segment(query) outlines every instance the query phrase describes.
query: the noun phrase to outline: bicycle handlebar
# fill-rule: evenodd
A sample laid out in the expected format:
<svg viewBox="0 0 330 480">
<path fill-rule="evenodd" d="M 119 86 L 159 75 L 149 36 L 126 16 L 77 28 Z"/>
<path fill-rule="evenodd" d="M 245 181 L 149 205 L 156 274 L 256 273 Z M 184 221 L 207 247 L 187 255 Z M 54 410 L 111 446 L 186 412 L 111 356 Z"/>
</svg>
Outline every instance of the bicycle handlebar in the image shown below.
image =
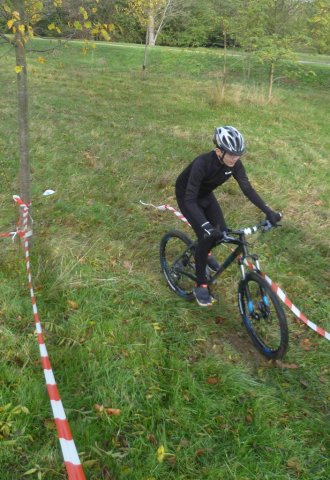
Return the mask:
<svg viewBox="0 0 330 480">
<path fill-rule="evenodd" d="M 242 234 L 246 235 L 250 235 L 257 232 L 258 230 L 262 229 L 263 232 L 266 232 L 273 228 L 280 226 L 281 225 L 273 225 L 269 220 L 265 219 L 257 224 L 257 225 L 251 227 L 247 227 L 237 230 L 233 230 L 229 229 L 228 232 L 230 234 L 242 235 Z M 238 239 L 234 239 L 229 235 L 225 234 L 222 240 L 222 241 L 227 242 L 225 241 L 229 242 L 233 240 L 237 240 Z M 281 215 L 281 219 L 283 217 L 282 213 Z"/>
</svg>

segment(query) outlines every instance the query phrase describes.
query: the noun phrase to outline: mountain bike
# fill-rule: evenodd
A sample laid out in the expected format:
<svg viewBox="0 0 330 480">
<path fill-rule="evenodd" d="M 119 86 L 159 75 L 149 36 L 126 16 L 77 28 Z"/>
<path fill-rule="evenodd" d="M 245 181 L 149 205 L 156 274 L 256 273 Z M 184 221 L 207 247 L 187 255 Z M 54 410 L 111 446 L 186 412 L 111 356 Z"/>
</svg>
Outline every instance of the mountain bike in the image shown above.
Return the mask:
<svg viewBox="0 0 330 480">
<path fill-rule="evenodd" d="M 273 226 L 267 219 L 254 226 L 237 230 L 229 230 L 220 241 L 216 242 L 212 250 L 220 245 L 228 244 L 235 247 L 222 263 L 220 269 L 214 273 L 208 269 L 208 286 L 214 284 L 217 278 L 236 260 L 240 270 L 241 276 L 238 286 L 238 306 L 244 324 L 256 348 L 265 356 L 270 359 L 281 359 L 285 354 L 288 347 L 288 328 L 286 316 L 277 296 L 270 286 L 262 276 L 259 260 L 257 255 L 249 252 L 249 246 L 245 237 L 258 231 L 268 232 Z M 194 300 L 193 290 L 196 280 L 194 255 L 197 242 L 192 241 L 184 232 L 173 230 L 164 235 L 160 243 L 160 259 L 162 271 L 169 286 L 177 295 L 188 300 Z M 247 262 L 251 270 L 247 272 L 245 266 Z"/>
</svg>

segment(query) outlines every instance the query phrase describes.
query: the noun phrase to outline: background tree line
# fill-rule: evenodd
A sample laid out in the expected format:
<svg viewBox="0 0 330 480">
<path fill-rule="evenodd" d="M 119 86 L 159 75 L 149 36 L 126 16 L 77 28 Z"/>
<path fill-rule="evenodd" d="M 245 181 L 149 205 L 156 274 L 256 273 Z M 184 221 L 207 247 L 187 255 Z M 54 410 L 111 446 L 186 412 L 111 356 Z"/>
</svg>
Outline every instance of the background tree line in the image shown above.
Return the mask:
<svg viewBox="0 0 330 480">
<path fill-rule="evenodd" d="M 0 0 L 0 45 L 6 44 L 12 47 L 16 54 L 16 71 L 18 83 L 18 92 L 20 144 L 21 194 L 27 203 L 30 197 L 29 188 L 28 107 L 26 49 L 33 37 L 83 38 L 85 39 L 141 43 L 145 44 L 145 51 L 143 69 L 147 67 L 147 55 L 148 47 L 155 44 L 184 47 L 220 47 L 223 52 L 223 65 L 219 77 L 221 86 L 220 99 L 224 98 L 227 79 L 227 47 L 237 47 L 255 56 L 268 70 L 268 100 L 271 100 L 273 85 L 277 78 L 276 67 L 282 61 L 295 61 L 295 51 L 302 50 L 318 53 L 330 53 L 330 3 L 324 0 L 215 0 Z M 247 62 L 247 75 L 249 75 L 249 67 Z"/>
<path fill-rule="evenodd" d="M 60 36 L 68 24 L 72 10 L 76 10 L 81 6 L 90 7 L 92 3 L 96 6 L 90 20 L 108 25 L 113 24 L 114 28 L 110 35 L 113 41 L 154 44 L 184 47 L 217 47 L 232 46 L 243 47 L 249 50 L 269 46 L 269 38 L 278 45 L 318 53 L 330 53 L 330 4 L 325 0 L 234 0 L 230 2 L 221 0 L 100 0 L 96 3 L 89 0 L 63 0 L 51 9 L 47 17 L 42 17 L 35 27 L 35 32 L 41 36 Z M 50 26 L 51 25 L 58 27 L 58 31 Z M 77 30 L 74 36 L 80 36 Z M 99 36 L 92 33 L 95 39 Z"/>
</svg>

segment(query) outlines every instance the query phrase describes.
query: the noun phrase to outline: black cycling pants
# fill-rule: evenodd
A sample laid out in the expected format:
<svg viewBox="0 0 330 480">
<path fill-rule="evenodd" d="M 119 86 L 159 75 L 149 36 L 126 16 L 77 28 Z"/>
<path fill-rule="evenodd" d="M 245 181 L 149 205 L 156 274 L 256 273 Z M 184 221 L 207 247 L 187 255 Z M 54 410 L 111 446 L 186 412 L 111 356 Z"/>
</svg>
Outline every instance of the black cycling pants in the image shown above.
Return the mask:
<svg viewBox="0 0 330 480">
<path fill-rule="evenodd" d="M 197 223 L 192 214 L 190 209 L 187 209 L 185 201 L 181 198 L 177 198 L 177 202 L 181 212 L 187 219 L 195 232 L 198 239 L 195 255 L 196 269 L 197 285 L 207 284 L 206 272 L 207 258 L 210 251 L 214 243 L 214 239 L 210 238 L 204 238 L 205 232 L 199 223 Z M 213 227 L 220 229 L 222 231 L 226 229 L 226 225 L 222 211 L 220 206 L 213 193 L 209 195 L 199 200 L 197 207 L 203 214 Z"/>
</svg>

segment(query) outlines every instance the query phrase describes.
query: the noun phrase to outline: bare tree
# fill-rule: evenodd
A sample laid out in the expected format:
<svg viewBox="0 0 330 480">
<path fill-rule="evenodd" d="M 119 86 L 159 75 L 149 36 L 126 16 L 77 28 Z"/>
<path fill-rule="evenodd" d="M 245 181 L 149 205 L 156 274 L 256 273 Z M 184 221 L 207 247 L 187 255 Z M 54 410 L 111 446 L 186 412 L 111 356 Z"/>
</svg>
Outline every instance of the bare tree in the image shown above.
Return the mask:
<svg viewBox="0 0 330 480">
<path fill-rule="evenodd" d="M 149 46 L 154 46 L 161 31 L 168 17 L 174 11 L 175 5 L 181 0 L 130 0 L 128 7 L 129 11 L 134 15 L 142 27 L 144 27 L 146 32 L 145 37 L 145 44 L 143 69 L 146 69 L 147 65 L 147 55 Z"/>
</svg>

